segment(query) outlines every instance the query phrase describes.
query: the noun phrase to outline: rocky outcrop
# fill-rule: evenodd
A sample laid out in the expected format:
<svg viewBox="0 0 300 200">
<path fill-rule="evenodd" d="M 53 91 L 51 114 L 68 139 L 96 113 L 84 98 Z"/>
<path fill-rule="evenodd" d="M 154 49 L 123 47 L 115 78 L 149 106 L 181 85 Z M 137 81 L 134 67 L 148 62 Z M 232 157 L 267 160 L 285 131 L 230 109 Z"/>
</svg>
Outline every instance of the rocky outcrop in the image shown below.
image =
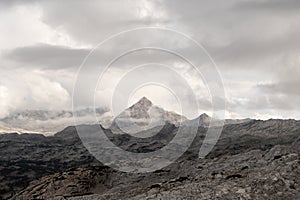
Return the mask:
<svg viewBox="0 0 300 200">
<path fill-rule="evenodd" d="M 92 158 L 81 144 L 76 134 L 76 129 L 70 127 L 52 137 L 10 134 L 0 136 L 1 146 L 1 163 L 6 163 L 1 169 L 3 188 L 1 194 L 5 194 L 1 198 L 7 198 L 10 191 L 15 191 L 14 199 L 31 199 L 35 198 L 46 199 L 170 199 L 176 198 L 181 199 L 298 199 L 300 193 L 299 188 L 300 145 L 300 122 L 295 120 L 270 120 L 266 121 L 254 120 L 246 123 L 226 125 L 217 144 L 211 153 L 204 159 L 198 159 L 197 154 L 206 130 L 206 127 L 199 127 L 198 134 L 189 150 L 176 162 L 165 168 L 152 173 L 142 174 L 128 174 L 119 172 L 103 166 Z M 146 152 L 164 146 L 170 139 L 177 126 L 166 124 L 156 138 L 161 143 L 153 145 L 148 137 L 143 143 L 139 142 L 133 137 L 127 134 L 115 135 L 109 130 L 105 130 L 112 141 L 128 151 L 139 152 Z"/>
<path fill-rule="evenodd" d="M 300 138 L 290 145 L 277 145 L 270 149 L 264 151 L 257 149 L 231 156 L 225 155 L 211 159 L 206 159 L 182 160 L 175 163 L 162 170 L 147 174 L 128 174 L 117 172 L 105 167 L 100 168 L 94 167 L 59 173 L 43 178 L 33 183 L 26 189 L 16 195 L 14 199 L 28 199 L 32 198 L 51 199 L 137 199 L 298 199 L 300 196 L 300 181 L 298 178 L 300 175 L 300 155 L 299 148 L 293 148 L 299 146 L 300 142 Z"/>
</svg>

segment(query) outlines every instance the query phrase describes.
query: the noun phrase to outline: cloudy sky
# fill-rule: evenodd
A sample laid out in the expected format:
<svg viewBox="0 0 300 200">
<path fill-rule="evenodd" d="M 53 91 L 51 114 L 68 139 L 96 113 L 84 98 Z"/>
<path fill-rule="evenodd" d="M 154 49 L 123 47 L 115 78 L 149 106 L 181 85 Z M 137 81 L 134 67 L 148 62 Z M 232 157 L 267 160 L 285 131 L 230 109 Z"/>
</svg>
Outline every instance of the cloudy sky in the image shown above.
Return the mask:
<svg viewBox="0 0 300 200">
<path fill-rule="evenodd" d="M 129 1 L 123 0 L 108 1 L 96 0 L 85 1 L 33 0 L 26 1 L 16 0 L 0 0 L 0 71 L 1 75 L 0 84 L 0 119 L 15 112 L 32 109 L 55 110 L 70 110 L 72 103 L 72 91 L 77 72 L 84 59 L 95 46 L 109 37 L 122 31 L 144 27 L 158 27 L 171 29 L 184 33 L 199 42 L 208 52 L 218 67 L 223 79 L 226 96 L 226 117 L 231 118 L 242 118 L 247 117 L 264 119 L 273 118 L 295 118 L 300 119 L 300 19 L 300 0 L 237 0 L 219 1 L 215 0 L 203 1 L 198 0 L 185 2 L 176 0 L 133 0 Z M 102 85 L 98 87 L 96 92 L 97 107 L 110 107 L 111 97 L 123 99 L 121 94 L 114 94 L 114 90 L 118 83 L 127 71 L 129 67 L 151 62 L 167 64 L 177 70 L 192 87 L 200 105 L 199 113 L 209 112 L 210 106 L 206 91 L 202 88 L 203 82 L 186 70 L 187 66 L 164 52 L 146 51 L 133 54 L 116 62 L 104 78 Z M 131 98 L 127 101 L 133 103 L 142 96 L 147 96 L 155 103 L 168 109 L 180 112 L 180 107 L 175 94 L 157 84 L 145 84 L 131 92 Z M 115 53 L 126 44 L 121 41 L 116 41 L 109 47 L 102 49 L 102 56 L 92 62 L 96 67 L 88 73 L 94 73 L 103 67 L 101 61 Z M 172 83 L 173 77 L 162 76 L 168 73 L 158 67 L 156 73 L 161 75 L 162 79 L 167 80 L 177 90 L 184 91 L 180 82 Z M 152 38 L 157 41 L 161 38 L 145 34 L 144 38 L 138 37 L 125 38 L 126 42 L 133 45 L 144 42 L 145 38 Z M 188 46 L 180 44 L 192 56 L 197 57 Z M 84 89 L 82 91 L 82 106 L 87 101 Z M 145 72 L 141 72 L 134 77 L 139 80 Z M 88 89 L 89 74 L 85 74 Z M 189 97 L 182 101 L 189 102 Z"/>
</svg>

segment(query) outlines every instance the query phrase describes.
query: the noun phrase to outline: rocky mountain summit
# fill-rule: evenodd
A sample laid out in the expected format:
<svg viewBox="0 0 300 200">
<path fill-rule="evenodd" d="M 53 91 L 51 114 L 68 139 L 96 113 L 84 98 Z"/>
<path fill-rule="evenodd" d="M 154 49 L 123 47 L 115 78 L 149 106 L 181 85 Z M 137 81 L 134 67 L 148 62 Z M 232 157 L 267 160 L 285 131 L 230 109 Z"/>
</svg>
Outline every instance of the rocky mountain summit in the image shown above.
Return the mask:
<svg viewBox="0 0 300 200">
<path fill-rule="evenodd" d="M 175 199 L 300 199 L 299 183 L 300 169 L 300 121 L 294 120 L 273 120 L 255 120 L 247 121 L 242 123 L 225 125 L 218 142 L 211 153 L 204 159 L 198 159 L 198 152 L 206 133 L 207 127 L 199 126 L 197 135 L 187 152 L 171 165 L 151 173 L 140 174 L 124 173 L 103 165 L 92 156 L 82 144 L 77 134 L 75 127 L 69 127 L 53 136 L 45 136 L 37 134 L 6 134 L 0 135 L 0 180 L 1 188 L 0 193 L 2 199 Z M 125 133 L 115 134 L 109 129 L 105 129 L 98 125 L 84 125 L 87 131 L 92 131 L 101 127 L 110 140 L 124 150 L 138 153 L 154 151 L 168 144 L 176 134 L 178 127 L 170 123 L 165 123 L 155 136 L 147 138 L 138 138 Z M 111 160 L 118 160 L 118 155 L 111 154 Z"/>
<path fill-rule="evenodd" d="M 134 134 L 157 127 L 162 126 L 167 122 L 178 126 L 184 121 L 188 120 L 186 117 L 170 111 L 165 111 L 164 109 L 154 105 L 150 100 L 144 97 L 137 102 L 133 105 L 126 109 L 121 113 L 114 119 L 110 128 L 114 133 L 120 133 L 124 132 Z"/>
</svg>

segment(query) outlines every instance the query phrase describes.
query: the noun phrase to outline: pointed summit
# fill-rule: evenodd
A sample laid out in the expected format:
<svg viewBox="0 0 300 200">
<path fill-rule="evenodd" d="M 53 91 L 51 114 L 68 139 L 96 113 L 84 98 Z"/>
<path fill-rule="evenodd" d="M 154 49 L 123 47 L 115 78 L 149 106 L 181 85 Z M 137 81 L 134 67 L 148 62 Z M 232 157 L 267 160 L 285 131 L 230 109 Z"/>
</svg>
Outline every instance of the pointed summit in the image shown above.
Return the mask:
<svg viewBox="0 0 300 200">
<path fill-rule="evenodd" d="M 139 104 L 148 104 L 146 105 L 151 104 L 152 106 L 152 103 L 149 99 L 144 96 L 145 97 L 143 97 L 136 103 Z"/>
<path fill-rule="evenodd" d="M 151 102 L 147 97 L 143 96 L 139 101 L 147 101 Z"/>
<path fill-rule="evenodd" d="M 126 109 L 115 118 L 110 128 L 114 133 L 118 133 L 121 130 L 127 133 L 138 133 L 138 132 L 154 128 L 154 127 L 163 126 L 167 122 L 171 123 L 178 126 L 181 122 L 186 120 L 187 118 L 174 112 L 166 111 L 164 109 L 154 105 L 148 98 L 142 97 L 141 99 L 130 107 Z"/>
<path fill-rule="evenodd" d="M 211 117 L 205 113 L 202 114 L 198 117 L 201 119 L 209 119 Z"/>
<path fill-rule="evenodd" d="M 196 118 L 192 120 L 188 120 L 184 122 L 186 123 L 183 124 L 190 126 L 194 126 L 194 125 L 207 127 L 208 125 L 209 127 L 210 121 L 213 119 L 210 116 L 205 113 L 202 114 Z"/>
<path fill-rule="evenodd" d="M 209 126 L 210 122 L 212 119 L 210 116 L 205 113 L 202 114 L 198 117 L 199 121 L 199 125 L 205 126 Z"/>
<path fill-rule="evenodd" d="M 152 105 L 153 105 L 151 101 L 144 96 L 145 97 L 143 97 L 136 103 L 130 107 L 131 109 L 134 108 L 141 108 L 139 109 L 143 108 L 148 110 Z"/>
</svg>

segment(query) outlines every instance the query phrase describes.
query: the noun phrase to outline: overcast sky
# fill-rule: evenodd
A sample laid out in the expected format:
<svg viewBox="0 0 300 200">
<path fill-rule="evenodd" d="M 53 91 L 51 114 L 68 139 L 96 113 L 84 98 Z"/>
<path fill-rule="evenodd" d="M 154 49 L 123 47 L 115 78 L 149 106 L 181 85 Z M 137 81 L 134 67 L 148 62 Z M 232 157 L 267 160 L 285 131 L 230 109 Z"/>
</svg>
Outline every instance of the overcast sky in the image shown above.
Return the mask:
<svg viewBox="0 0 300 200">
<path fill-rule="evenodd" d="M 112 35 L 122 31 L 135 28 L 153 26 L 173 29 L 184 33 L 201 43 L 211 56 L 217 65 L 223 78 L 226 95 L 226 114 L 228 118 L 243 118 L 247 117 L 264 119 L 273 118 L 295 118 L 300 119 L 300 87 L 300 0 L 229 0 L 225 1 L 211 0 L 203 1 L 199 0 L 191 1 L 166 0 L 106 1 L 97 0 L 83 1 L 71 0 L 67 1 L 51 0 L 0 0 L 0 118 L 19 111 L 31 109 L 56 110 L 62 109 L 66 110 L 71 109 L 73 86 L 77 71 L 83 60 L 96 45 Z M 119 81 L 129 66 L 150 62 L 161 62 L 166 63 L 181 73 L 194 90 L 200 104 L 200 112 L 209 112 L 210 105 L 207 95 L 202 86 L 203 82 L 190 75 L 184 65 L 174 58 L 161 52 L 149 52 L 130 56 L 121 60 L 108 72 L 103 84 L 96 93 L 99 107 L 110 107 L 110 98 L 113 94 L 115 83 Z M 142 96 L 147 96 L 155 103 L 169 110 L 180 112 L 180 106 L 171 92 L 154 84 L 142 87 L 132 92 L 132 98 L 127 101 L 132 103 Z M 109 56 L 117 51 L 121 44 L 117 42 L 111 48 L 103 49 L 103 56 Z M 174 81 L 171 76 L 168 81 L 176 88 L 183 91 L 182 84 Z M 143 42 L 143 38 L 134 38 L 127 38 L 134 44 L 138 42 Z M 101 67 L 103 58 L 92 61 L 96 66 Z M 162 77 L 168 73 L 163 70 L 158 70 Z M 84 90 L 81 102 L 85 102 Z M 136 75 L 136 80 L 144 77 Z M 188 96 L 185 101 L 190 101 Z"/>
</svg>

